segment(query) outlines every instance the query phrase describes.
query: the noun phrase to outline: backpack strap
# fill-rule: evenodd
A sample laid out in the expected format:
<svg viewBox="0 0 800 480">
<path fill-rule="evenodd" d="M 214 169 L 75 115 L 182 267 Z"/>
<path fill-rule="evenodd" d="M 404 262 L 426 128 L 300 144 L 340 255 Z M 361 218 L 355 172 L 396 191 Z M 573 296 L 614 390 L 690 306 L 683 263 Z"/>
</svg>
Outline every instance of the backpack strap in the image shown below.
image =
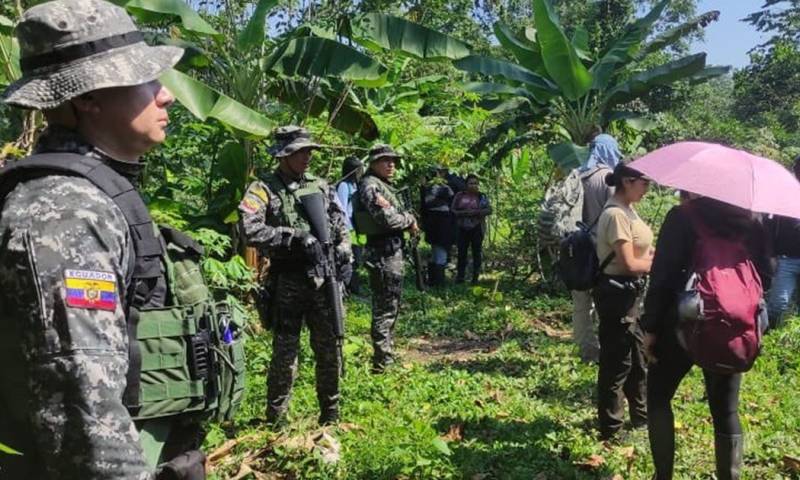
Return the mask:
<svg viewBox="0 0 800 480">
<path fill-rule="evenodd" d="M 611 252 L 604 258 L 599 267 L 600 274 L 603 274 L 605 269 L 612 262 L 616 255 L 616 251 L 612 248 Z M 607 204 L 591 225 L 588 227 L 588 231 L 591 231 L 598 222 L 602 215 L 607 209 L 614 208 L 621 208 L 616 205 L 609 205 Z M 600 168 L 597 169 L 600 170 Z"/>
<path fill-rule="evenodd" d="M 123 400 L 126 405 L 137 405 L 140 388 L 141 355 L 137 340 L 138 310 L 146 301 L 153 281 L 162 275 L 161 261 L 165 253 L 155 230 L 151 216 L 141 196 L 130 182 L 99 159 L 72 153 L 47 153 L 34 155 L 7 165 L 0 170 L 0 203 L 21 182 L 32 179 L 52 175 L 65 175 L 85 178 L 112 199 L 123 215 L 127 223 L 135 254 L 133 269 L 127 290 L 123 292 L 129 340 L 129 367 L 127 375 L 127 386 Z"/>
</svg>

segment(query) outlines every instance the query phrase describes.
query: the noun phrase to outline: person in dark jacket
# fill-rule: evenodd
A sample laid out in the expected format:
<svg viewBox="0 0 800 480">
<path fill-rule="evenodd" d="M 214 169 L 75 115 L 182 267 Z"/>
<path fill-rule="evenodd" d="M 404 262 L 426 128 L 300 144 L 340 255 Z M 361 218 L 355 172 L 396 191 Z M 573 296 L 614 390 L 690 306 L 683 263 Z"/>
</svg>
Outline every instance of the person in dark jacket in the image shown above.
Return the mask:
<svg viewBox="0 0 800 480">
<path fill-rule="evenodd" d="M 451 211 L 451 205 L 454 194 L 446 179 L 447 169 L 441 167 L 437 167 L 434 175 L 429 181 L 423 192 L 422 206 L 423 222 L 423 228 L 427 242 L 432 246 L 432 257 L 428 266 L 429 276 L 429 285 L 434 286 L 443 286 L 445 282 L 445 271 L 448 260 L 448 252 L 455 241 L 454 233 L 455 229 L 454 218 Z"/>
<path fill-rule="evenodd" d="M 779 327 L 782 323 L 800 278 L 800 220 L 781 216 L 776 216 L 767 221 L 769 233 L 771 237 L 776 259 L 776 269 L 773 283 L 768 295 L 768 309 L 771 328 Z M 793 166 L 793 174 L 800 179 L 800 156 L 795 159 Z"/>
<path fill-rule="evenodd" d="M 692 367 L 692 362 L 677 340 L 676 329 L 678 322 L 678 294 L 684 289 L 689 277 L 696 236 L 688 209 L 697 213 L 697 217 L 715 233 L 741 239 L 747 246 L 765 289 L 769 284 L 771 278 L 769 247 L 763 226 L 747 211 L 703 196 L 675 207 L 668 213 L 660 231 L 641 325 L 645 333 L 645 352 L 650 362 L 647 386 L 648 426 L 651 449 L 656 471 L 655 480 L 667 480 L 673 477 L 675 442 L 674 421 L 671 403 L 679 384 Z M 738 479 L 742 458 L 742 430 L 737 411 L 742 374 L 722 375 L 704 371 L 705 383 L 714 426 L 717 480 Z"/>
</svg>

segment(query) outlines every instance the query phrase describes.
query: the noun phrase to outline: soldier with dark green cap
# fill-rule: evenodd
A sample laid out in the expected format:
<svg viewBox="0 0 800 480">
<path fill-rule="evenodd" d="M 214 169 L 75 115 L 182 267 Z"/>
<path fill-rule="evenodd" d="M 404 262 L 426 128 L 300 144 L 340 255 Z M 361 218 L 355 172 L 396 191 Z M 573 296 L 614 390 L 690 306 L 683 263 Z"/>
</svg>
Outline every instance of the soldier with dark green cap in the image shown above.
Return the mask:
<svg viewBox="0 0 800 480">
<path fill-rule="evenodd" d="M 348 281 L 351 273 L 352 252 L 346 225 L 346 216 L 335 197 L 336 193 L 325 181 L 308 172 L 313 151 L 320 148 L 304 127 L 284 126 L 274 132 L 274 143 L 269 151 L 280 162 L 276 170 L 250 185 L 239 207 L 243 231 L 248 243 L 270 260 L 266 288 L 269 293 L 269 325 L 273 330 L 273 351 L 267 379 L 267 421 L 273 424 L 283 423 L 288 407 L 291 390 L 297 371 L 297 360 L 302 324 L 306 324 L 310 331 L 310 339 L 316 362 L 316 382 L 321 424 L 330 424 L 338 420 L 340 358 L 337 351 L 337 341 L 334 331 L 334 299 L 327 297 L 317 266 L 323 261 L 320 242 L 311 231 L 311 222 L 300 198 L 320 192 L 323 196 L 328 228 L 335 252 L 337 274 L 341 281 Z"/>
<path fill-rule="evenodd" d="M 135 332 L 139 311 L 164 308 L 169 294 L 160 237 L 138 192 L 138 174 L 143 169 L 142 154 L 165 139 L 169 107 L 175 99 L 157 78 L 181 59 L 182 49 L 169 46 L 149 46 L 124 9 L 102 0 L 58 0 L 39 4 L 25 12 L 15 30 L 20 45 L 22 77 L 7 88 L 1 97 L 6 104 L 43 111 L 48 125 L 29 158 L 10 163 L 0 174 L 0 365 L 0 442 L 21 451 L 23 455 L 0 455 L 0 479 L 204 479 L 204 456 L 198 450 L 187 452 L 181 448 L 197 448 L 203 439 L 200 433 L 177 448 L 145 457 L 133 416 L 142 394 L 138 383 L 142 368 Z"/>
<path fill-rule="evenodd" d="M 358 187 L 358 201 L 355 206 L 354 218 L 358 232 L 367 236 L 365 263 L 369 271 L 372 294 L 372 319 L 371 334 L 374 351 L 372 361 L 373 372 L 380 373 L 394 361 L 393 344 L 393 333 L 401 302 L 404 264 L 403 259 L 404 231 L 416 236 L 419 232 L 415 216 L 404 207 L 392 182 L 400 156 L 389 145 L 377 144 L 369 150 L 369 168 Z"/>
</svg>

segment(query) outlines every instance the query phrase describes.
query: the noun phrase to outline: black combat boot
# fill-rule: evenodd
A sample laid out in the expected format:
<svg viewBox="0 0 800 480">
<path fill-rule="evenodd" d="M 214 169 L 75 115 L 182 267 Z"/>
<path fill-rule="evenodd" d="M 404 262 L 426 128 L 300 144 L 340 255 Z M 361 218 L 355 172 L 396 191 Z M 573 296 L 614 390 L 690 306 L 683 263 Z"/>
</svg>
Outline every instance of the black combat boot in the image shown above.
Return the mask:
<svg viewBox="0 0 800 480">
<path fill-rule="evenodd" d="M 729 435 L 719 434 L 715 436 L 715 451 L 717 480 L 738 480 L 740 477 L 740 473 L 743 457 L 743 435 Z"/>
<path fill-rule="evenodd" d="M 319 425 L 323 426 L 333 425 L 339 422 L 339 416 L 338 405 L 334 405 L 326 408 L 323 408 L 318 421 Z"/>
</svg>

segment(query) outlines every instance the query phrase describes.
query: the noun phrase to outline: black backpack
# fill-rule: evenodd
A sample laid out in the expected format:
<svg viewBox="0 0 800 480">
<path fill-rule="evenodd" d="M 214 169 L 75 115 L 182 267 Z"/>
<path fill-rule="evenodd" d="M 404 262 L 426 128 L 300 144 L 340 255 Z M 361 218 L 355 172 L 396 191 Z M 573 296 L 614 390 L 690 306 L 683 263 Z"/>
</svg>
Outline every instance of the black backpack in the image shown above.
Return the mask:
<svg viewBox="0 0 800 480">
<path fill-rule="evenodd" d="M 595 286 L 600 275 L 612 260 L 615 254 L 613 251 L 600 263 L 597 255 L 596 244 L 591 232 L 599 220 L 599 216 L 590 226 L 580 221 L 577 225 L 578 229 L 569 234 L 561 240 L 560 245 L 558 265 L 558 272 L 561 279 L 569 290 L 584 291 L 590 290 Z"/>
</svg>

